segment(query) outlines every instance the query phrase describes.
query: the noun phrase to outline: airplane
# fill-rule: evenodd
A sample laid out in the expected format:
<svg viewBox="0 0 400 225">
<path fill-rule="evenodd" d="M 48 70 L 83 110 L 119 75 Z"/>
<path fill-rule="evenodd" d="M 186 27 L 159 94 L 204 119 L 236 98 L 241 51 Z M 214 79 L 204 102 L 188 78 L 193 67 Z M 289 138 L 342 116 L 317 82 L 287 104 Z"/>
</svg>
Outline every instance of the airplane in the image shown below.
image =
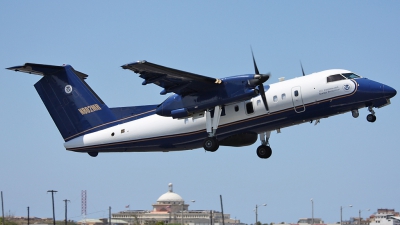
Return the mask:
<svg viewBox="0 0 400 225">
<path fill-rule="evenodd" d="M 155 64 L 144 60 L 122 65 L 123 69 L 132 71 L 144 80 L 142 85 L 154 84 L 162 88 L 160 95 L 172 94 L 160 104 L 111 108 L 107 106 L 85 81 L 88 75 L 76 70 L 70 65 L 59 66 L 29 63 L 5 69 L 43 76 L 34 86 L 65 141 L 64 147 L 70 151 L 87 153 L 94 158 L 100 153 L 111 152 L 165 152 L 197 149 L 203 147 L 206 151 L 214 152 L 221 146 L 239 147 L 252 145 L 259 139 L 261 144 L 256 151 L 259 158 L 265 159 L 273 155 L 269 141 L 272 130 L 280 133 L 282 128 L 315 121 L 315 126 L 323 118 L 350 112 L 355 119 L 359 116 L 359 109 L 366 107 L 370 113 L 367 117 L 367 121 L 375 123 L 376 117 L 374 109 L 390 105 L 390 99 L 396 95 L 397 91 L 391 87 L 366 78 L 344 69 L 332 69 L 306 75 L 302 67 L 303 76 L 287 80 L 280 78 L 278 83 L 264 84 L 272 75 L 260 73 L 252 52 L 255 73 L 219 78 L 215 78 L 187 72 Z"/>
</svg>

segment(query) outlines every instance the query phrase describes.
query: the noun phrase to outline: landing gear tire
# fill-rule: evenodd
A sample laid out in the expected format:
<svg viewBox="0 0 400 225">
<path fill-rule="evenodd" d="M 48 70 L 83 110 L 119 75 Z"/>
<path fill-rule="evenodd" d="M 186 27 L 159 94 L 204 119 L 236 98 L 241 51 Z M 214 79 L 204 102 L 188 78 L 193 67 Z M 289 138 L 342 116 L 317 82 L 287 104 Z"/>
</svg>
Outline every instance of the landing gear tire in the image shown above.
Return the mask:
<svg viewBox="0 0 400 225">
<path fill-rule="evenodd" d="M 354 118 L 358 118 L 359 116 L 359 112 L 356 108 L 356 110 L 352 110 L 352 115 Z"/>
<path fill-rule="evenodd" d="M 262 145 L 260 145 L 257 149 L 257 154 L 259 158 L 265 159 L 269 158 L 272 154 L 272 150 L 270 146 Z"/>
<path fill-rule="evenodd" d="M 376 116 L 372 114 L 368 114 L 370 115 L 366 115 L 368 116 L 366 117 L 368 122 L 375 122 L 376 120 Z"/>
<path fill-rule="evenodd" d="M 98 152 L 88 152 L 88 154 L 92 157 L 96 157 L 98 154 Z"/>
<path fill-rule="evenodd" d="M 208 137 L 204 140 L 203 144 L 203 148 L 207 151 L 214 152 L 219 148 L 219 144 L 217 139 L 214 137 Z"/>
</svg>

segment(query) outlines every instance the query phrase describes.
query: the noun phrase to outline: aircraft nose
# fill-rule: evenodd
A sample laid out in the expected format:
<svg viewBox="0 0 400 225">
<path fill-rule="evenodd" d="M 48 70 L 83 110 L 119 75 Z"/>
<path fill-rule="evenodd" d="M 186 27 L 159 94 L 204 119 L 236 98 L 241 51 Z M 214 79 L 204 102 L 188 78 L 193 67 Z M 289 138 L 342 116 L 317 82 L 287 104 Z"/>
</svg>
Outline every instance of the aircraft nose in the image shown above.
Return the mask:
<svg viewBox="0 0 400 225">
<path fill-rule="evenodd" d="M 397 93 L 397 91 L 393 88 L 387 85 L 384 85 L 384 91 L 385 95 L 388 95 L 390 99 L 391 98 L 394 97 Z"/>
</svg>

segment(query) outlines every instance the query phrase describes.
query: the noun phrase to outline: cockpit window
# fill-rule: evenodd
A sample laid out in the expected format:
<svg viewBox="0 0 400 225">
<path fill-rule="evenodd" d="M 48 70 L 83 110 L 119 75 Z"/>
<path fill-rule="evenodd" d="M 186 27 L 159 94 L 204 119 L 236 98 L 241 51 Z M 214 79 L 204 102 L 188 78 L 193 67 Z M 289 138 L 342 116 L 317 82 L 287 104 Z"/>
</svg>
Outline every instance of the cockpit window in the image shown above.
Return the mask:
<svg viewBox="0 0 400 225">
<path fill-rule="evenodd" d="M 332 75 L 327 77 L 327 82 L 329 82 L 327 83 L 332 82 L 340 80 L 345 80 L 346 78 L 339 74 L 335 74 L 337 75 Z"/>
<path fill-rule="evenodd" d="M 353 73 L 343 73 L 342 75 L 346 77 L 348 79 L 352 79 L 359 78 L 361 77 Z"/>
</svg>

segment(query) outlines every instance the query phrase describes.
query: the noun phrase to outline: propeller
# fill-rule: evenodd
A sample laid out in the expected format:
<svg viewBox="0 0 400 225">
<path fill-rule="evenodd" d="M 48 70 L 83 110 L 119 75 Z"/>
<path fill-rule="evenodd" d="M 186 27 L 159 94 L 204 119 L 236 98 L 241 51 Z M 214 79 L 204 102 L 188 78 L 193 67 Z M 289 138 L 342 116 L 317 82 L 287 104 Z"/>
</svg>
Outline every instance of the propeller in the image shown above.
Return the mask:
<svg viewBox="0 0 400 225">
<path fill-rule="evenodd" d="M 265 92 L 263 84 L 265 82 L 270 78 L 270 74 L 260 74 L 255 60 L 254 54 L 252 49 L 251 49 L 253 61 L 255 72 L 254 78 L 251 83 L 251 84 L 255 86 L 258 85 L 259 92 L 263 101 L 266 111 L 269 111 L 266 99 Z"/>
</svg>

